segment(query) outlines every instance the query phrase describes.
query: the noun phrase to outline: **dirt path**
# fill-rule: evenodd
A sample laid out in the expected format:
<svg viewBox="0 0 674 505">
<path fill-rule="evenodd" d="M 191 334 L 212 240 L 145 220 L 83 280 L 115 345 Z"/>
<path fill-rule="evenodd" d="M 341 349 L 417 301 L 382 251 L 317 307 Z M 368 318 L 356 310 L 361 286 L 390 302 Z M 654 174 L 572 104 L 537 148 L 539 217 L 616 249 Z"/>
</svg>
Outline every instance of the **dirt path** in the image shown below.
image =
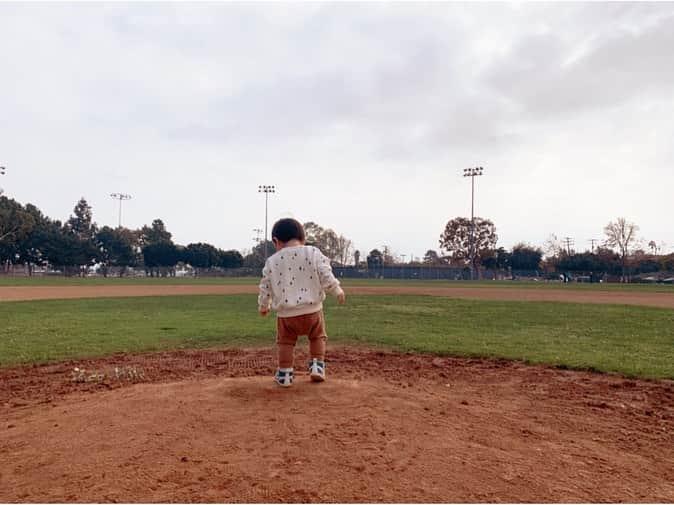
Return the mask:
<svg viewBox="0 0 674 505">
<path fill-rule="evenodd" d="M 674 384 L 665 382 L 628 381 L 617 377 L 528 366 L 504 361 L 452 359 L 339 347 L 329 352 L 329 382 L 317 385 L 300 376 L 292 389 L 275 388 L 269 376 L 273 367 L 272 349 L 189 351 L 136 356 L 120 355 L 93 361 L 0 370 L 0 502 L 192 502 L 381 502 L 674 502 Z M 73 383 L 72 368 L 86 367 L 86 375 L 100 374 L 96 382 Z"/>
<path fill-rule="evenodd" d="M 460 287 L 408 286 L 380 286 L 374 287 L 354 286 L 346 288 L 347 294 L 360 295 L 427 295 L 466 298 L 471 299 L 535 301 L 549 301 L 587 303 L 639 305 L 669 308 L 674 308 L 674 293 L 655 293 L 608 291 L 586 291 L 557 289 Z M 176 285 L 154 286 L 112 286 L 44 286 L 22 287 L 0 287 L 0 301 L 12 301 L 46 299 L 106 297 L 155 296 L 212 294 L 216 295 L 257 293 L 257 287 L 248 285 Z"/>
</svg>

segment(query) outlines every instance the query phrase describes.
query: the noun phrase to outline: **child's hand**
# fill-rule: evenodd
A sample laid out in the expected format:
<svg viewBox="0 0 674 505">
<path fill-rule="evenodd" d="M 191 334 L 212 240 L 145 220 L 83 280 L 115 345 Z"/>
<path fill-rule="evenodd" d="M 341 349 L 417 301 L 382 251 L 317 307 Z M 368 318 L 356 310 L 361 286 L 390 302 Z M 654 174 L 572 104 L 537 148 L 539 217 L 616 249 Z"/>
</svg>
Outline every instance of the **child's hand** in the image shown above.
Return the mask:
<svg viewBox="0 0 674 505">
<path fill-rule="evenodd" d="M 270 311 L 270 308 L 266 308 L 264 309 L 260 309 L 259 312 L 261 317 L 265 317 Z"/>
<path fill-rule="evenodd" d="M 345 293 L 342 291 L 341 293 L 337 295 L 337 299 L 339 304 L 341 305 L 345 303 Z"/>
</svg>

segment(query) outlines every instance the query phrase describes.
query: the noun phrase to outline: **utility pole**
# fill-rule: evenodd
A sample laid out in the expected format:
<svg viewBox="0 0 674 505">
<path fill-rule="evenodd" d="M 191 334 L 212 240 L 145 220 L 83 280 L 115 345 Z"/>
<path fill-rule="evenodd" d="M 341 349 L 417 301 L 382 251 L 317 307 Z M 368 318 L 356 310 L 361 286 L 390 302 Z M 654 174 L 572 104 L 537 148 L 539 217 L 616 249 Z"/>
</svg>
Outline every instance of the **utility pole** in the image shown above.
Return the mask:
<svg viewBox="0 0 674 505">
<path fill-rule="evenodd" d="M 253 239 L 258 245 L 261 241 L 261 240 L 260 236 L 263 231 L 262 229 L 258 228 L 254 228 L 253 230 L 256 234 L 257 236 Z"/>
<path fill-rule="evenodd" d="M 600 242 L 599 241 L 598 239 L 590 239 L 587 241 L 591 242 L 591 253 L 594 254 L 594 246 L 596 242 Z"/>
<path fill-rule="evenodd" d="M 118 227 L 121 228 L 122 224 L 122 201 L 125 200 L 129 200 L 132 198 L 131 195 L 120 193 L 110 193 L 112 194 L 110 196 L 114 199 L 119 200 L 118 224 Z"/>
<path fill-rule="evenodd" d="M 268 257 L 268 195 L 271 193 L 275 193 L 275 185 L 258 185 L 258 192 L 265 194 L 265 241 L 264 245 L 265 263 Z"/>
<path fill-rule="evenodd" d="M 564 241 L 566 245 L 568 255 L 571 256 L 571 246 L 575 245 L 574 244 L 574 240 L 570 237 L 564 237 Z"/>
<path fill-rule="evenodd" d="M 471 177 L 471 227 L 470 244 L 471 280 L 474 280 L 475 258 L 474 229 L 474 206 L 475 184 L 475 177 L 483 175 L 483 167 L 473 167 L 464 169 L 463 173 L 463 177 Z"/>
<path fill-rule="evenodd" d="M 385 257 L 386 256 L 387 246 L 383 245 L 382 248 L 381 264 L 382 266 L 382 278 L 384 278 Z"/>
<path fill-rule="evenodd" d="M 6 167 L 2 166 L 0 166 L 0 175 L 5 175 L 6 173 Z M 3 194 L 4 190 L 0 187 L 0 197 Z"/>
</svg>

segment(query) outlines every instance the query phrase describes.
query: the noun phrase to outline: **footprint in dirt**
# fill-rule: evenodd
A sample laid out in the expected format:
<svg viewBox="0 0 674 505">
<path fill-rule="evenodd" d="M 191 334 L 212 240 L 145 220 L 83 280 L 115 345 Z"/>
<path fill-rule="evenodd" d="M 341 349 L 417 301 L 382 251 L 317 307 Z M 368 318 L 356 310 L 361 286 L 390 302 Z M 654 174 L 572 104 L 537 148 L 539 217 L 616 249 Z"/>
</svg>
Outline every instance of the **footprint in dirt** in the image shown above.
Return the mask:
<svg viewBox="0 0 674 505">
<path fill-rule="evenodd" d="M 258 400 L 263 399 L 272 401 L 276 400 L 283 401 L 293 398 L 321 398 L 339 393 L 343 394 L 344 390 L 353 390 L 362 388 L 362 382 L 355 380 L 335 379 L 320 383 L 311 382 L 306 376 L 298 376 L 291 387 L 284 388 L 276 385 L 271 377 L 254 377 L 225 379 L 222 384 L 225 394 L 233 398 Z"/>
</svg>

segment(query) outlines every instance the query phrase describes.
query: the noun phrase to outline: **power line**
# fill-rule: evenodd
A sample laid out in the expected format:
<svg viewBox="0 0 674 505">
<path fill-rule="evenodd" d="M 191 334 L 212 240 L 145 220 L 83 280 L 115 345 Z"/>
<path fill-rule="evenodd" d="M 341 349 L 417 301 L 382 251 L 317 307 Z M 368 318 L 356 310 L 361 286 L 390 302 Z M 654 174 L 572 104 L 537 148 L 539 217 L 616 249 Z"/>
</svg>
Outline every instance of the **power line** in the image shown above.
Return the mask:
<svg viewBox="0 0 674 505">
<path fill-rule="evenodd" d="M 574 244 L 574 242 L 573 238 L 569 237 L 564 237 L 564 241 L 566 246 L 568 255 L 571 256 L 571 248 Z"/>
<path fill-rule="evenodd" d="M 591 252 L 594 253 L 594 247 L 596 242 L 599 242 L 599 239 L 588 239 L 588 240 L 591 244 Z"/>
<path fill-rule="evenodd" d="M 116 200 L 119 200 L 118 224 L 118 227 L 121 228 L 122 224 L 122 201 L 126 200 L 130 200 L 132 198 L 131 195 L 120 193 L 111 193 L 111 197 Z"/>
</svg>

